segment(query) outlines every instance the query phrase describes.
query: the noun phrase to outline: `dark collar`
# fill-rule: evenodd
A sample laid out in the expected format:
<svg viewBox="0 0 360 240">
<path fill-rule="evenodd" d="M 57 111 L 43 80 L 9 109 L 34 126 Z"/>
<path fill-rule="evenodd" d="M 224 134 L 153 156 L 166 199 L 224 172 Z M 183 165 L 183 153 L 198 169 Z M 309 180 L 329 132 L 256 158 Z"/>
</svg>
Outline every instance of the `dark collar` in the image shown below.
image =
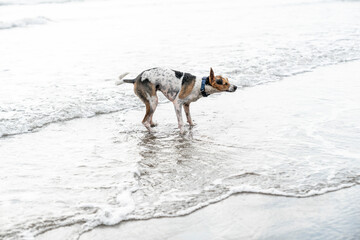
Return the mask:
<svg viewBox="0 0 360 240">
<path fill-rule="evenodd" d="M 205 90 L 205 85 L 208 84 L 209 84 L 209 77 L 203 77 L 202 79 L 201 86 L 200 90 L 203 97 L 206 97 L 210 95 L 211 94 L 207 94 Z"/>
</svg>

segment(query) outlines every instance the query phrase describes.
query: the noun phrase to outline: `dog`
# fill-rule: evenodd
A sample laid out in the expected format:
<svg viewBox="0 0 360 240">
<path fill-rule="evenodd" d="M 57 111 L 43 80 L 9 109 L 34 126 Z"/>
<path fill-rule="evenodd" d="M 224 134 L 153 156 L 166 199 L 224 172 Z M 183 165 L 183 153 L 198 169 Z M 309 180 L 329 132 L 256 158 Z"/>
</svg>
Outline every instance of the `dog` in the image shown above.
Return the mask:
<svg viewBox="0 0 360 240">
<path fill-rule="evenodd" d="M 229 83 L 228 78 L 225 78 L 220 75 L 215 76 L 212 68 L 211 67 L 209 76 L 201 78 L 194 76 L 189 73 L 182 72 L 165 68 L 153 68 L 144 71 L 135 78 L 133 79 L 123 79 L 129 73 L 125 73 L 121 75 L 116 83 L 118 85 L 125 83 L 130 83 L 134 84 L 134 92 L 146 106 L 146 112 L 142 122 L 143 125 L 150 131 L 151 127 L 156 126 L 152 120 L 153 116 L 158 104 L 157 91 L 161 91 L 167 99 L 173 102 L 177 118 L 179 130 L 182 134 L 184 131 L 184 125 L 182 117 L 182 107 L 184 107 L 184 111 L 188 122 L 190 126 L 194 126 L 190 113 L 190 103 L 194 102 L 202 97 L 206 97 L 212 94 L 220 92 L 236 92 L 237 86 Z"/>
</svg>

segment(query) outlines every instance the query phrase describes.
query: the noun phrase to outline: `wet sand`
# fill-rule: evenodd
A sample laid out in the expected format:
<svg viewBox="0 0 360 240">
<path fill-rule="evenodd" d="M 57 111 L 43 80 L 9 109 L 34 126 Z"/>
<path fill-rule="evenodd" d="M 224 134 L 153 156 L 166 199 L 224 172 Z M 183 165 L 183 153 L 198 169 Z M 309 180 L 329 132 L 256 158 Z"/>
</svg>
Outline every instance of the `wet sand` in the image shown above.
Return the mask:
<svg viewBox="0 0 360 240">
<path fill-rule="evenodd" d="M 315 196 L 302 198 L 278 196 L 243 192 L 184 216 L 168 218 L 156 218 L 145 220 L 124 221 L 114 226 L 101 226 L 83 234 L 79 239 L 149 239 L 153 240 L 158 239 L 188 240 L 193 239 L 360 239 L 360 206 L 357 202 L 360 198 L 360 189 L 359 182 L 355 179 L 352 187 Z M 327 96 L 346 93 L 346 89 L 356 90 L 359 86 L 359 77 L 360 62 L 351 62 L 333 66 L 329 66 L 318 69 L 313 72 L 285 79 L 284 81 L 246 89 L 243 94 L 243 102 L 252 96 L 266 93 L 278 99 L 279 104 L 286 99 L 286 94 L 279 94 L 297 88 L 292 98 L 293 103 L 324 90 L 324 80 L 327 84 L 325 89 Z M 52 230 L 40 235 L 35 239 L 64 239 L 73 238 L 82 226 L 78 224 Z M 172 105 L 164 104 L 159 107 L 160 116 L 166 116 L 166 111 L 172 111 Z M 222 101 L 237 98 L 230 95 L 222 96 Z M 201 112 L 201 104 L 194 106 L 195 117 L 197 111 Z M 158 131 L 173 125 L 169 122 L 165 125 L 159 126 Z M 205 120 L 200 118 L 200 130 L 204 130 Z M 230 117 L 230 109 L 226 109 L 223 117 Z M 140 118 L 141 113 L 137 112 L 133 119 Z M 252 106 L 261 107 L 255 101 Z M 170 118 L 165 121 L 176 122 Z M 166 119 L 159 119 L 163 123 Z M 277 89 L 277 93 L 272 93 Z"/>
<path fill-rule="evenodd" d="M 157 218 L 148 220 L 128 221 L 115 226 L 108 226 L 99 227 L 81 236 L 80 240 L 101 240 L 124 239 L 128 240 L 149 239 L 153 240 L 162 239 L 180 240 L 240 239 L 360 239 L 360 206 L 357 201 L 360 197 L 360 186 L 353 187 L 309 198 L 294 198 L 256 194 L 239 194 L 232 196 L 225 200 L 211 205 L 186 216 L 171 218 Z M 65 239 L 73 235 L 73 233 L 79 230 L 80 224 L 51 231 L 37 237 L 38 240 L 53 239 Z"/>
</svg>

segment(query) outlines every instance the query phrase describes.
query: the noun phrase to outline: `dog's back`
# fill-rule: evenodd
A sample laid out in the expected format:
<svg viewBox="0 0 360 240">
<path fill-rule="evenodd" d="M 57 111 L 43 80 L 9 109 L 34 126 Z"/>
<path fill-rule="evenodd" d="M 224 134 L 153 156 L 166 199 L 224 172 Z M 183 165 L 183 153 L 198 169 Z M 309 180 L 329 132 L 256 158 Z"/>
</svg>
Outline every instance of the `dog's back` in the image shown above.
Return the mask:
<svg viewBox="0 0 360 240">
<path fill-rule="evenodd" d="M 125 82 L 134 84 L 134 92 L 144 103 L 146 107 L 146 113 L 142 122 L 143 122 L 144 126 L 149 129 L 155 125 L 152 120 L 153 115 L 156 109 L 158 102 L 158 97 L 156 93 L 159 89 L 174 105 L 179 127 L 181 132 L 183 132 L 183 123 L 181 111 L 183 106 L 189 124 L 194 125 L 191 119 L 189 108 L 190 103 L 196 101 L 203 96 L 207 96 L 213 93 L 225 91 L 232 92 L 236 91 L 236 86 L 229 84 L 228 79 L 221 76 L 222 75 L 215 76 L 213 71 L 211 68 L 209 77 L 198 78 L 190 74 L 166 68 L 154 68 L 143 71 L 135 79 L 123 79 L 126 75 L 125 73 L 119 77 L 120 81 L 117 82 L 117 85 Z"/>
</svg>

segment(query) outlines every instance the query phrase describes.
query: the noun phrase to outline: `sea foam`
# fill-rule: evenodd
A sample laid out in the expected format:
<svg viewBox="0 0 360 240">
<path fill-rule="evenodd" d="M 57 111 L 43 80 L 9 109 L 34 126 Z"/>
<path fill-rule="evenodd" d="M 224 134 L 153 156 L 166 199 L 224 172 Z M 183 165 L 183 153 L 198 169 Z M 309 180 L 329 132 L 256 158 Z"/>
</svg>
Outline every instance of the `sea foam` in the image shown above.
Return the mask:
<svg viewBox="0 0 360 240">
<path fill-rule="evenodd" d="M 30 25 L 40 25 L 45 24 L 51 21 L 51 20 L 47 18 L 42 16 L 37 16 L 39 17 L 29 18 L 25 18 L 18 20 L 7 22 L 0 22 L 0 30 L 11 29 L 13 28 L 26 27 Z"/>
</svg>

